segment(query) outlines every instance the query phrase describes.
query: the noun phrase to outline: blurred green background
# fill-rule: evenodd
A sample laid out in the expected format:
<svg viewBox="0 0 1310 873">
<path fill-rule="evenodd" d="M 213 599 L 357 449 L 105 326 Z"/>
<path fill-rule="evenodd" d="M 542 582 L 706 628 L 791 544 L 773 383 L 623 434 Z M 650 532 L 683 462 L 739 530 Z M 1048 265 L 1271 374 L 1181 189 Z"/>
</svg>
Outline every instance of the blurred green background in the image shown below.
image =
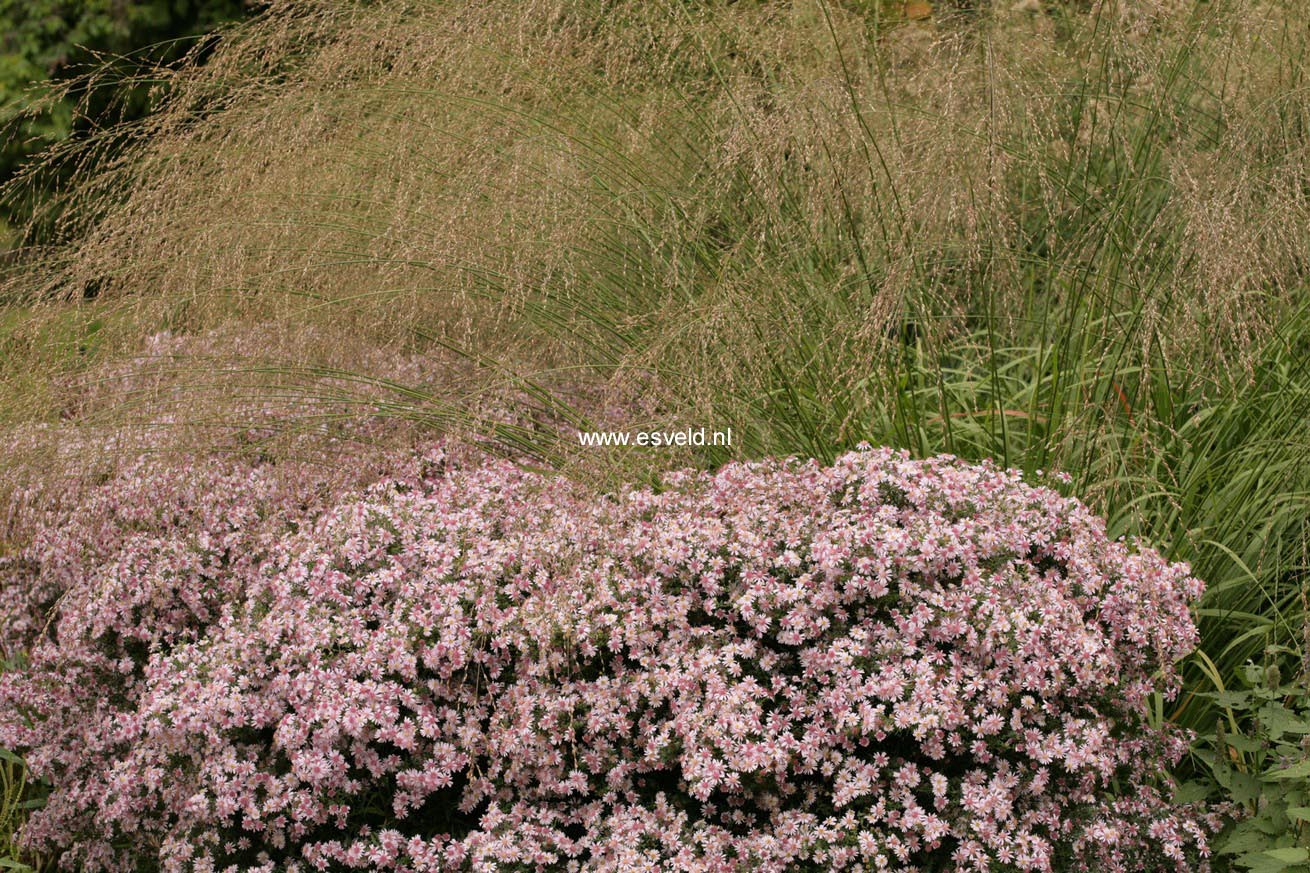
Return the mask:
<svg viewBox="0 0 1310 873">
<path fill-rule="evenodd" d="M 152 99 L 150 78 L 139 71 L 175 63 L 191 50 L 208 48 L 199 37 L 254 11 L 254 4 L 239 0 L 0 0 L 0 185 L 10 180 L 37 154 L 76 133 L 140 117 L 148 110 Z M 14 244 L 15 230 L 31 216 L 33 202 L 61 182 L 62 173 L 46 173 L 26 192 L 26 196 L 0 205 L 0 250 Z M 94 70 L 101 71 L 91 88 L 80 87 L 67 94 L 66 84 Z"/>
</svg>

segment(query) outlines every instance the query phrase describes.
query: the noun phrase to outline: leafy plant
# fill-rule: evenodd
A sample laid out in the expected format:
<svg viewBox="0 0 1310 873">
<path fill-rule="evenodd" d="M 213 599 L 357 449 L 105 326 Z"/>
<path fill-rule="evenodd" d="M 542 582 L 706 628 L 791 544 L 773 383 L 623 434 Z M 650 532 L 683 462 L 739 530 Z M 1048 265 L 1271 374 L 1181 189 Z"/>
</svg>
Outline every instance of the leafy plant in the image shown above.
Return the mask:
<svg viewBox="0 0 1310 873">
<path fill-rule="evenodd" d="M 1207 799 L 1230 814 L 1232 822 L 1215 841 L 1216 851 L 1238 867 L 1258 873 L 1305 873 L 1310 870 L 1310 678 L 1301 667 L 1300 653 L 1280 645 L 1268 648 L 1264 665 L 1249 662 L 1240 672 L 1243 687 L 1207 693 L 1221 713 L 1212 732 L 1196 740 L 1192 754 L 1203 763 L 1207 778 L 1193 781 L 1183 788 L 1186 795 Z M 1291 681 L 1284 681 L 1284 668 L 1295 665 Z"/>
</svg>

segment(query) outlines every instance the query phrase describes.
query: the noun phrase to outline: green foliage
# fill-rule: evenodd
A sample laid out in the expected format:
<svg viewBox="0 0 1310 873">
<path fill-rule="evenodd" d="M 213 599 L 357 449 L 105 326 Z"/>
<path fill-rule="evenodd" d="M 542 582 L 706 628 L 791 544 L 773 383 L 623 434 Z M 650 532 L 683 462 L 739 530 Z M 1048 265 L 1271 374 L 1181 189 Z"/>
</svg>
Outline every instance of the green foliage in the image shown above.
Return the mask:
<svg viewBox="0 0 1310 873">
<path fill-rule="evenodd" d="M 46 868 L 46 859 L 31 856 L 21 851 L 17 844 L 18 832 L 30 811 L 43 804 L 48 791 L 48 785 L 31 782 L 23 760 L 6 749 L 0 748 L 0 870 L 20 871 L 20 873 L 35 873 Z M 0 658 L 0 673 L 9 668 L 8 659 Z M 5 554 L 5 544 L 0 541 L 0 558 Z"/>
<path fill-rule="evenodd" d="M 164 64 L 177 60 L 195 43 L 192 38 L 244 14 L 243 0 L 32 0 L 0 0 L 0 183 L 10 178 L 29 158 L 78 131 L 139 117 L 150 107 L 145 84 L 129 79 L 138 64 Z M 105 73 L 91 89 L 73 94 L 60 92 L 60 85 L 100 65 Z M 6 205 L 0 225 L 21 223 L 31 212 L 21 203 Z M 52 187 L 60 181 L 59 175 L 43 180 L 42 187 Z"/>
<path fill-rule="evenodd" d="M 33 871 L 34 867 L 24 861 L 16 845 L 16 833 L 27 812 L 36 801 L 29 794 L 25 767 L 21 759 L 4 749 L 0 749 L 0 870 Z"/>
<path fill-rule="evenodd" d="M 1212 732 L 1197 739 L 1192 754 L 1204 764 L 1205 777 L 1184 786 L 1187 795 L 1230 806 L 1234 819 L 1214 843 L 1221 858 L 1229 858 L 1237 867 L 1257 873 L 1305 873 L 1310 870 L 1310 675 L 1302 672 L 1301 654 L 1277 645 L 1267 652 L 1265 666 L 1249 662 L 1240 672 L 1241 687 L 1207 694 L 1221 712 Z M 1283 668 L 1297 670 L 1294 681 L 1284 682 Z"/>
</svg>

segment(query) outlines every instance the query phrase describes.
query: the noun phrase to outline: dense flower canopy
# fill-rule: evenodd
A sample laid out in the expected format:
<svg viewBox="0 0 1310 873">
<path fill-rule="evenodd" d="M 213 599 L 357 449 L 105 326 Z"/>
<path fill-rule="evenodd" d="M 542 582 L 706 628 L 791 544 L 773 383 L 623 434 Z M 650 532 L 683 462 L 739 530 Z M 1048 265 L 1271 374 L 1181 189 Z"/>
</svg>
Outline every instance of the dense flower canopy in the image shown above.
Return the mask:
<svg viewBox="0 0 1310 873">
<path fill-rule="evenodd" d="M 1188 608 L 1202 584 L 1148 548 L 1107 538 L 1102 523 L 1079 502 L 995 467 L 865 448 L 825 466 L 788 460 L 729 464 L 712 474 L 675 472 L 655 487 L 600 497 L 563 480 L 439 447 L 397 461 L 390 477 L 362 490 L 324 488 L 307 472 L 207 460 L 185 468 L 143 462 L 94 487 L 77 510 L 45 521 L 21 552 L 3 560 L 7 646 L 30 653 L 20 668 L 0 676 L 0 746 L 17 749 L 54 788 L 24 838 L 88 869 L 255 869 L 694 870 L 1194 870 L 1204 861 L 1206 828 L 1194 810 L 1174 803 L 1160 773 L 1186 749 L 1180 733 L 1148 723 L 1146 697 L 1176 689 L 1174 665 L 1197 641 Z"/>
</svg>

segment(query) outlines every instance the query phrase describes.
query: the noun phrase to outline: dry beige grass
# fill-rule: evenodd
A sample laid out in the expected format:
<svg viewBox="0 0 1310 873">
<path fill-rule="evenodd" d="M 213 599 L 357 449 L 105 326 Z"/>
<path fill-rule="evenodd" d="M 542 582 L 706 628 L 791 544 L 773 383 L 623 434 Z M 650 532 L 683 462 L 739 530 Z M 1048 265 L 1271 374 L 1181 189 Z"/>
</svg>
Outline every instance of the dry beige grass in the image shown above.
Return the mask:
<svg viewBox="0 0 1310 873">
<path fill-rule="evenodd" d="M 832 408 L 844 434 L 881 401 L 870 378 L 899 352 L 906 324 L 939 351 L 985 323 L 1007 344 L 1031 341 L 1034 321 L 1062 306 L 1084 307 L 1088 323 L 1133 309 L 1141 360 L 1163 355 L 1188 380 L 1241 371 L 1305 284 L 1307 139 L 1302 62 L 1306 37 L 1292 2 L 1100 2 L 1081 12 L 1048 4 L 997 4 L 992 14 L 957 14 L 875 30 L 869 3 L 491 2 L 486 4 L 296 0 L 223 37 L 208 62 L 173 75 L 161 111 L 135 130 L 124 156 L 83 176 L 67 196 L 66 245 L 42 254 L 7 285 L 10 299 L 75 300 L 94 289 L 99 358 L 130 354 L 154 331 L 197 332 L 245 323 L 293 341 L 260 351 L 265 365 L 351 367 L 364 349 L 406 355 L 451 345 L 490 365 L 477 378 L 494 382 L 508 371 L 611 386 L 613 403 L 645 422 L 741 421 L 776 384 L 778 368 L 805 375 L 813 406 Z M 15 333 L 39 356 L 49 317 L 67 319 L 67 306 L 44 304 Z M 53 160 L 81 161 L 95 142 L 76 145 Z"/>
</svg>

